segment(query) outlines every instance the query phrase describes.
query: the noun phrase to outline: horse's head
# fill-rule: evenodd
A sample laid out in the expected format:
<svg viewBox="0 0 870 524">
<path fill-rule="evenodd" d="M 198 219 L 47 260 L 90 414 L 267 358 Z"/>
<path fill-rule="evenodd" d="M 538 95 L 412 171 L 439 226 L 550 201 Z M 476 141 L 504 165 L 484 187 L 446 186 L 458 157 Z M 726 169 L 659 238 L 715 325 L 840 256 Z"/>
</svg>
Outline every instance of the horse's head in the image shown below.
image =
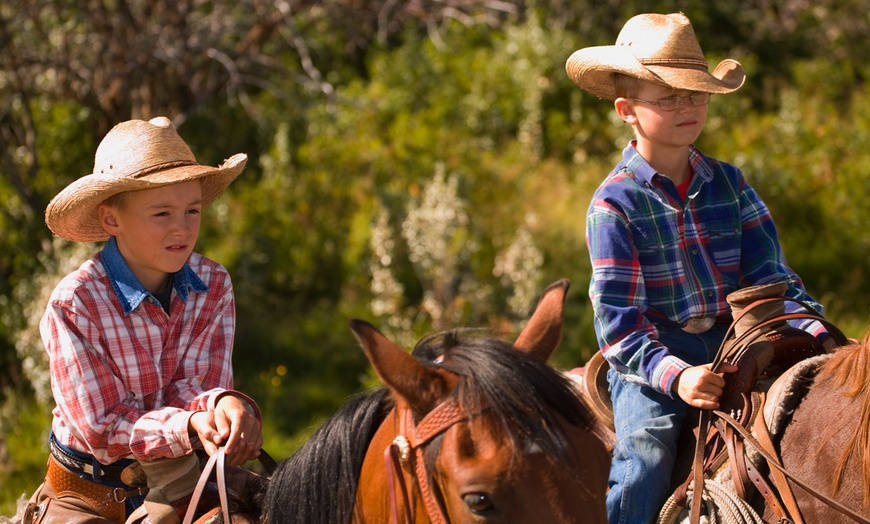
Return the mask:
<svg viewBox="0 0 870 524">
<path fill-rule="evenodd" d="M 366 522 L 387 522 L 393 513 L 398 521 L 414 519 L 419 522 L 604 522 L 604 492 L 609 464 L 608 452 L 593 430 L 593 420 L 565 378 L 545 363 L 560 341 L 563 306 L 568 284 L 565 280 L 548 287 L 528 323 L 513 344 L 490 338 L 468 338 L 465 332 L 455 331 L 427 338 L 410 355 L 364 321 L 352 321 L 351 326 L 376 371 L 393 396 L 395 406 L 372 438 L 358 479 L 357 514 Z M 408 500 L 402 495 L 403 485 L 408 487 Z"/>
</svg>

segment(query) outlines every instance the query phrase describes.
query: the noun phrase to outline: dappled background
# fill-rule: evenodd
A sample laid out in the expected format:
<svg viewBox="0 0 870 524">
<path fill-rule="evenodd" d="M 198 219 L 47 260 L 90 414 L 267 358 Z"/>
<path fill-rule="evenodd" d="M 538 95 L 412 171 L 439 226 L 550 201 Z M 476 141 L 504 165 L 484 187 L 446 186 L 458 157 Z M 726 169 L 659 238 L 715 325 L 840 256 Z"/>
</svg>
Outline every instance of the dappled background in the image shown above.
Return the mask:
<svg viewBox="0 0 870 524">
<path fill-rule="evenodd" d="M 865 0 L 762 0 L 723 2 L 591 0 L 380 0 L 266 1 L 0 0 L 0 514 L 12 514 L 16 497 L 35 488 L 43 473 L 51 406 L 46 365 L 37 328 L 48 294 L 60 277 L 101 247 L 97 244 L 76 245 L 53 239 L 42 219 L 47 200 L 72 180 L 90 172 L 98 141 L 117 121 L 169 115 L 200 161 L 215 165 L 237 151 L 250 155 L 247 170 L 206 213 L 198 250 L 227 266 L 236 288 L 238 325 L 234 359 L 237 387 L 252 394 L 264 409 L 266 449 L 277 458 L 289 455 L 349 394 L 377 384 L 346 324 L 350 317 L 366 318 L 408 347 L 423 333 L 454 325 L 484 326 L 504 336 L 515 334 L 545 284 L 563 277 L 571 279 L 565 339 L 553 362 L 564 369 L 582 364 L 596 348 L 586 287 L 590 273 L 584 241 L 584 215 L 592 191 L 618 159 L 630 130 L 615 118 L 611 104 L 579 91 L 564 74 L 564 61 L 577 47 L 611 44 L 624 21 L 637 12 L 682 10 L 690 17 L 711 65 L 728 56 L 741 60 L 748 73 L 747 85 L 735 94 L 712 98 L 707 126 L 698 144 L 707 153 L 738 165 L 772 209 L 790 263 L 848 336 L 859 337 L 870 324 L 870 93 L 870 21 Z"/>
</svg>

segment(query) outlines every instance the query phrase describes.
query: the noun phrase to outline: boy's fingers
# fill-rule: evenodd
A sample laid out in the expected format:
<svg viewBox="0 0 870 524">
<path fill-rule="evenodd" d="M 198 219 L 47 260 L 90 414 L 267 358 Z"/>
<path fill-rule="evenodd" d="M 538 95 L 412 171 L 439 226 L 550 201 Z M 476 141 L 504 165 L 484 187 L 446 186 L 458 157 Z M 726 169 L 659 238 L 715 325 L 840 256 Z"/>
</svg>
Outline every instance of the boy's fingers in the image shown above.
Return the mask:
<svg viewBox="0 0 870 524">
<path fill-rule="evenodd" d="M 232 465 L 240 465 L 249 460 L 254 458 L 259 454 L 259 450 L 262 445 L 262 439 L 259 422 L 255 417 L 247 416 L 242 416 L 240 421 L 233 426 L 234 430 L 230 438 L 231 445 L 228 444 L 227 451 L 230 456 Z"/>
<path fill-rule="evenodd" d="M 738 371 L 739 368 L 735 365 L 727 362 L 723 362 L 718 372 L 720 375 L 724 373 L 730 373 Z"/>
<path fill-rule="evenodd" d="M 218 433 L 223 440 L 227 439 L 230 435 L 230 431 L 232 426 L 231 422 L 223 410 L 215 410 L 215 426 Z"/>
<path fill-rule="evenodd" d="M 217 450 L 218 449 L 217 445 L 211 442 L 207 441 L 201 441 L 203 448 L 203 450 L 210 456 L 214 454 Z"/>
<path fill-rule="evenodd" d="M 211 412 L 198 412 L 191 417 L 190 421 L 190 425 L 196 433 L 207 452 L 208 450 L 207 444 L 210 445 L 213 443 L 219 444 L 221 440 L 220 435 L 216 432 L 214 416 Z"/>
</svg>

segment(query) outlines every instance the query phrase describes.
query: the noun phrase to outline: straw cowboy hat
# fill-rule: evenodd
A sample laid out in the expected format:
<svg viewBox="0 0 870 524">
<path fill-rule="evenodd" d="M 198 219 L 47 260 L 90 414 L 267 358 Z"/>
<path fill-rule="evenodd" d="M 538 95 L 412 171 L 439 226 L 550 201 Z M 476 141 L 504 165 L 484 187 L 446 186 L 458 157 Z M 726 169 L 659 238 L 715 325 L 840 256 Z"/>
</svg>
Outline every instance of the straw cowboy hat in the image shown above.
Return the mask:
<svg viewBox="0 0 870 524">
<path fill-rule="evenodd" d="M 202 201 L 204 206 L 214 200 L 242 171 L 247 161 L 247 155 L 240 153 L 232 156 L 217 167 L 199 164 L 189 148 L 166 117 L 156 117 L 149 121 L 131 120 L 116 125 L 106 135 L 97 148 L 93 172 L 74 181 L 55 196 L 46 208 L 45 216 L 46 224 L 57 235 L 69 240 L 82 242 L 107 240 L 108 236 L 99 223 L 98 205 L 111 196 L 122 192 L 156 188 L 172 184 L 198 179 L 202 180 Z"/>
<path fill-rule="evenodd" d="M 676 89 L 722 94 L 732 92 L 744 85 L 745 73 L 739 62 L 729 59 L 722 60 L 711 73 L 708 72 L 708 66 L 689 19 L 681 13 L 666 14 L 642 14 L 634 16 L 625 23 L 617 38 L 615 45 L 587 47 L 574 52 L 567 60 L 566 71 L 571 80 L 582 88 L 599 97 L 614 100 L 617 96 L 614 85 L 614 74 L 619 73 Z"/>
</svg>

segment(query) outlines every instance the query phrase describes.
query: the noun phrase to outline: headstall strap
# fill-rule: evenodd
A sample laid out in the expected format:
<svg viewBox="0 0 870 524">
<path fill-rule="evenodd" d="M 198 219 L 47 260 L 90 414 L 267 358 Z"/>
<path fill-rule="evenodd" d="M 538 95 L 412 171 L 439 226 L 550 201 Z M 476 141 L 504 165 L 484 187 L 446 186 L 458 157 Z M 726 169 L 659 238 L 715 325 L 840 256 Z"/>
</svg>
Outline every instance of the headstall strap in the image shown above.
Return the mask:
<svg viewBox="0 0 870 524">
<path fill-rule="evenodd" d="M 413 461 L 413 469 L 429 519 L 434 524 L 447 524 L 448 520 L 430 484 L 424 458 L 424 445 L 447 430 L 451 426 L 472 416 L 467 412 L 452 398 L 438 405 L 423 418 L 420 423 L 415 425 L 411 411 L 407 409 L 396 415 L 399 420 L 400 433 L 386 449 L 384 454 L 391 505 L 391 517 L 394 524 L 398 523 L 398 508 L 395 496 L 394 475 L 401 491 L 405 508 L 404 514 L 407 522 L 413 524 L 414 520 L 411 510 L 410 499 L 402 470 L 409 460 Z"/>
<path fill-rule="evenodd" d="M 407 440 L 403 435 L 399 435 L 384 451 L 384 456 L 387 479 L 387 485 L 390 495 L 391 523 L 396 524 L 399 522 L 398 517 L 398 504 L 395 495 L 395 482 L 398 481 L 402 495 L 405 513 L 405 519 L 407 523 L 412 524 L 414 520 L 410 510 L 410 500 L 402 469 L 402 465 L 406 463 L 410 457 L 410 449 L 408 445 Z"/>
</svg>

